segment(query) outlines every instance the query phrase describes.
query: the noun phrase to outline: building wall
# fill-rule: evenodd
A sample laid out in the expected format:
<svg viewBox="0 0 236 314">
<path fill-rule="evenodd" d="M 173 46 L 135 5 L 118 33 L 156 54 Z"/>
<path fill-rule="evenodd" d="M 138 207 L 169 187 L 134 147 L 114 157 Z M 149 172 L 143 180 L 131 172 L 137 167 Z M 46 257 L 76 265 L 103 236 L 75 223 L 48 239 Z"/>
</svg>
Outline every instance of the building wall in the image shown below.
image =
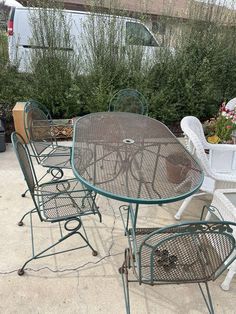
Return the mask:
<svg viewBox="0 0 236 314">
<path fill-rule="evenodd" d="M 101 4 L 100 6 L 107 9 L 113 8 L 118 9 L 122 9 L 126 10 L 130 12 L 137 13 L 144 12 L 153 15 L 166 15 L 170 16 L 183 18 L 187 18 L 188 14 L 188 10 L 187 9 L 189 0 L 101 0 L 96 2 Z M 92 0 L 64 0 L 65 7 L 68 9 L 80 10 L 84 10 L 89 9 L 89 7 L 93 5 L 94 1 Z M 24 5 L 30 4 L 30 0 L 17 0 Z"/>
<path fill-rule="evenodd" d="M 143 0 L 145 1 L 137 0 L 116 0 L 118 1 L 110 0 L 103 0 L 101 6 L 107 8 L 117 8 L 126 10 L 132 12 L 137 13 L 144 12 L 153 15 L 166 15 L 176 17 L 187 18 L 188 14 L 188 10 L 187 9 L 189 0 Z M 76 6 L 87 6 L 90 2 L 86 0 L 64 0 L 65 6 L 68 7 L 72 7 L 76 8 Z"/>
<path fill-rule="evenodd" d="M 129 14 L 134 15 L 140 13 L 147 13 L 150 17 L 161 16 L 166 16 L 179 19 L 181 20 L 192 19 L 192 12 L 199 10 L 201 11 L 202 15 L 200 13 L 197 19 L 204 20 L 208 19 L 209 14 L 214 17 L 219 15 L 219 11 L 223 11 L 224 19 L 226 24 L 235 24 L 236 16 L 236 12 L 221 6 L 204 4 L 203 2 L 192 0 L 97 0 L 97 6 L 100 6 L 102 9 L 107 10 L 111 9 L 126 10 Z M 86 11 L 90 9 L 90 7 L 94 5 L 95 0 L 64 0 L 65 8 L 75 10 L 81 10 Z M 33 2 L 33 0 L 17 0 L 21 3 L 26 6 Z"/>
</svg>

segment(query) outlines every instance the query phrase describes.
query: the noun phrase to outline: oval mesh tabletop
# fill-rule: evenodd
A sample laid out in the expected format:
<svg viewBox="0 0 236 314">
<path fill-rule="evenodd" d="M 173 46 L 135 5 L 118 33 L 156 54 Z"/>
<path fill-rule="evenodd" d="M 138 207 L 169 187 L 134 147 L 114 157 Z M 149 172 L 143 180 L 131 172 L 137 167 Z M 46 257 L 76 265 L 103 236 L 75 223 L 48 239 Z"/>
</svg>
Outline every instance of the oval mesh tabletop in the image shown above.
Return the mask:
<svg viewBox="0 0 236 314">
<path fill-rule="evenodd" d="M 201 185 L 203 178 L 203 173 L 197 162 L 193 158 L 166 126 L 157 120 L 144 116 L 132 113 L 114 112 L 106 112 L 86 115 L 75 122 L 73 143 L 72 166 L 75 176 L 88 187 L 105 196 L 124 201 L 135 203 L 145 203 L 154 204 L 172 202 L 187 197 L 196 191 Z"/>
</svg>

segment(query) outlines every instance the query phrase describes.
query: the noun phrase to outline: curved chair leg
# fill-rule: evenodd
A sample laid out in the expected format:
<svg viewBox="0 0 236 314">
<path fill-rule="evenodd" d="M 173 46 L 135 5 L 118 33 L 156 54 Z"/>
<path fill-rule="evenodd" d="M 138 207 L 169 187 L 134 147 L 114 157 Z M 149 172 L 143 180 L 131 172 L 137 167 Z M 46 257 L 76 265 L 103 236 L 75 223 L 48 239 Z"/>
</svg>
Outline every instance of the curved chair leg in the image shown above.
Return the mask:
<svg viewBox="0 0 236 314">
<path fill-rule="evenodd" d="M 206 283 L 205 281 L 206 295 L 204 292 L 202 288 L 200 283 L 198 283 L 198 285 L 202 294 L 203 297 L 206 305 L 208 309 L 209 313 L 209 314 L 213 314 L 215 313 L 214 310 L 211 296 L 210 291 L 208 285 L 207 281 Z"/>
<path fill-rule="evenodd" d="M 23 226 L 24 223 L 23 222 L 24 218 L 29 214 L 36 212 L 37 212 L 37 209 L 35 208 L 25 213 L 22 217 L 18 223 L 18 226 Z"/>
<path fill-rule="evenodd" d="M 200 192 L 202 193 L 198 193 L 190 196 L 185 199 L 177 212 L 175 216 L 174 216 L 176 220 L 180 220 L 183 213 L 190 202 L 191 202 L 192 198 L 198 196 L 207 194 L 204 192 Z"/>
<path fill-rule="evenodd" d="M 177 212 L 175 216 L 174 216 L 176 220 L 180 220 L 183 213 L 187 207 L 188 205 L 191 201 L 194 196 L 195 195 L 191 196 L 190 196 L 185 199 Z"/>
<path fill-rule="evenodd" d="M 33 260 L 39 258 L 47 257 L 49 256 L 67 252 L 70 251 L 83 248 L 89 246 L 92 251 L 92 256 L 97 256 L 97 251 L 93 249 L 86 236 L 85 237 L 79 232 L 77 231 L 81 228 L 82 224 L 82 222 L 79 218 L 75 218 L 65 222 L 64 227 L 69 233 L 61 238 L 55 243 L 50 246 L 26 261 L 23 265 L 18 271 L 18 275 L 20 276 L 24 275 L 24 270 L 27 264 Z M 76 234 L 80 235 L 85 242 L 87 244 L 79 247 L 66 250 L 59 252 L 43 255 L 45 253 L 49 250 L 56 246 L 74 234 Z M 72 221 L 77 221 L 78 225 L 75 227 L 71 228 L 67 225 Z"/>
<path fill-rule="evenodd" d="M 99 218 L 99 221 L 101 224 L 102 220 L 102 216 L 99 210 L 97 209 L 96 213 L 94 214 L 98 214 Z"/>
<path fill-rule="evenodd" d="M 27 192 L 30 190 L 28 189 L 26 190 L 25 191 L 25 192 L 21 194 L 21 197 L 25 197 Z"/>
<path fill-rule="evenodd" d="M 90 248 L 92 250 L 92 254 L 93 256 L 97 256 L 98 254 L 99 253 L 95 250 L 94 249 L 89 242 L 87 238 L 83 236 L 80 232 L 76 232 L 77 234 L 81 236 L 81 237 L 86 243 Z"/>
<path fill-rule="evenodd" d="M 130 306 L 129 289 L 128 271 L 128 270 L 130 262 L 129 261 L 130 251 L 131 250 L 127 249 L 125 251 L 124 261 L 122 265 L 119 269 L 119 273 L 121 274 L 122 278 L 123 287 L 124 293 L 125 303 L 126 309 L 126 313 L 129 314 L 130 314 Z"/>
<path fill-rule="evenodd" d="M 230 284 L 233 278 L 236 273 L 236 262 L 233 262 L 229 268 L 228 272 L 222 284 L 221 283 L 221 288 L 226 291 L 228 291 L 230 287 Z"/>
</svg>

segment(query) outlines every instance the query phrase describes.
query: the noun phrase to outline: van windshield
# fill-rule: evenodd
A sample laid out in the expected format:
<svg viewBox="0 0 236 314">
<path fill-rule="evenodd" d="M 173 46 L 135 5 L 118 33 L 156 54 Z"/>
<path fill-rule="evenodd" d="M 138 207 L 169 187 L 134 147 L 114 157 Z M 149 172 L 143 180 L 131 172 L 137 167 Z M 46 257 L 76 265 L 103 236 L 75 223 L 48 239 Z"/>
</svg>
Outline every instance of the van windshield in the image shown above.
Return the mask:
<svg viewBox="0 0 236 314">
<path fill-rule="evenodd" d="M 139 23 L 131 22 L 126 22 L 126 44 L 130 45 L 147 46 L 158 46 L 157 42 L 153 36 L 147 29 L 145 26 Z"/>
</svg>

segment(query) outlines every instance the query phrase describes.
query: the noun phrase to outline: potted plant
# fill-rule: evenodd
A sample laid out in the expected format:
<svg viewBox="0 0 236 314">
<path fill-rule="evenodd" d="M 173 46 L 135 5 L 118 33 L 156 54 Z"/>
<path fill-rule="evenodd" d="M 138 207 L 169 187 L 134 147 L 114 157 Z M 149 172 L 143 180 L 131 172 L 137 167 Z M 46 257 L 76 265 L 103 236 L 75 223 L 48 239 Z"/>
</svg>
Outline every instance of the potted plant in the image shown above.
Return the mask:
<svg viewBox="0 0 236 314">
<path fill-rule="evenodd" d="M 213 143 L 211 144 L 226 143 L 231 143 L 233 142 L 232 138 L 232 134 L 234 136 L 236 129 L 236 112 L 235 108 L 231 108 L 226 105 L 225 106 L 225 102 L 223 102 L 220 108 L 217 116 L 207 121 L 205 121 L 204 126 L 205 131 L 208 142 Z"/>
<path fill-rule="evenodd" d="M 191 166 L 191 160 L 186 157 L 185 153 L 177 152 L 173 152 L 175 153 L 172 153 L 166 157 L 166 165 L 167 177 L 169 181 L 169 182 L 177 184 L 180 183 L 185 180 L 188 172 Z"/>
</svg>

